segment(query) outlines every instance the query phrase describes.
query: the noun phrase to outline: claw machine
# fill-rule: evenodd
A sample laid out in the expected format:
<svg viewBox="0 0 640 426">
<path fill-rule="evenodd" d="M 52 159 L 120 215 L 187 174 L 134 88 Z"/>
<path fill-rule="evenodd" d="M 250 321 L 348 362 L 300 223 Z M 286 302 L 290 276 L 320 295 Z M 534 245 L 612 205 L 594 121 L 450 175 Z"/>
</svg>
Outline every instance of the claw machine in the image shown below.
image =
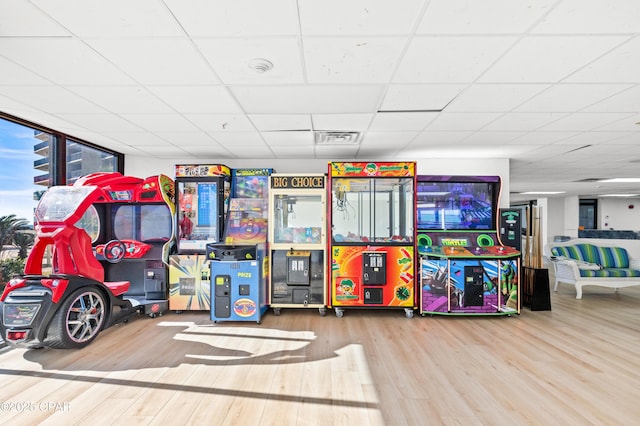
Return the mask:
<svg viewBox="0 0 640 426">
<path fill-rule="evenodd" d="M 203 165 L 190 164 L 175 166 L 175 172 L 177 216 L 177 253 L 169 257 L 169 278 L 170 284 L 169 309 L 178 312 L 196 310 L 208 311 L 211 305 L 210 288 L 210 271 L 206 253 L 206 244 L 222 242 L 225 215 L 229 200 L 231 180 L 231 171 L 227 166 L 218 164 Z"/>
<path fill-rule="evenodd" d="M 417 176 L 417 203 L 416 208 L 420 282 L 420 314 L 425 315 L 473 315 L 493 316 L 520 313 L 520 288 L 519 283 L 520 253 L 516 248 L 505 246 L 498 231 L 499 218 L 498 211 L 501 181 L 499 176 Z"/>
<path fill-rule="evenodd" d="M 275 315 L 279 315 L 282 308 L 307 308 L 318 309 L 321 316 L 326 314 L 327 299 L 326 282 L 326 174 L 273 174 L 270 179 L 269 194 L 269 247 L 271 261 L 269 303 Z"/>
<path fill-rule="evenodd" d="M 329 166 L 329 199 L 328 206 L 331 234 L 329 245 L 331 264 L 329 269 L 330 277 L 331 306 L 340 318 L 345 308 L 371 308 L 404 309 L 407 318 L 411 318 L 417 306 L 415 286 L 414 240 L 415 224 L 414 220 L 415 206 L 415 162 L 331 162 Z"/>
<path fill-rule="evenodd" d="M 211 278 L 211 319 L 216 322 L 223 321 L 254 321 L 260 324 L 262 315 L 267 311 L 268 259 L 267 245 L 268 203 L 268 179 L 273 169 L 234 169 L 231 189 L 232 197 L 229 203 L 224 236 L 221 243 L 207 243 L 207 254 Z"/>
</svg>

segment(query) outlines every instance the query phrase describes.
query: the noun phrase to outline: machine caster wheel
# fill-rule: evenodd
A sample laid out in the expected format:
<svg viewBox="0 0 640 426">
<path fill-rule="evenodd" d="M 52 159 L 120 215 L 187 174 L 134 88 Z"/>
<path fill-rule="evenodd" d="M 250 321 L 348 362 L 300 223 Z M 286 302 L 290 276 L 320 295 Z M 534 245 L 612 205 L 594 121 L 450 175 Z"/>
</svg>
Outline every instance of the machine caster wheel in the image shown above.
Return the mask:
<svg viewBox="0 0 640 426">
<path fill-rule="evenodd" d="M 157 314 L 153 313 L 147 315 L 151 318 L 156 318 L 157 316 Z"/>
<path fill-rule="evenodd" d="M 319 313 L 321 317 L 322 315 L 322 317 L 326 316 L 326 308 L 319 308 Z"/>
<path fill-rule="evenodd" d="M 343 310 L 339 309 L 336 309 L 335 313 L 337 318 L 342 318 L 344 314 Z"/>
<path fill-rule="evenodd" d="M 279 308 L 273 308 L 274 314 L 276 316 L 280 316 L 281 312 L 281 309 Z"/>
<path fill-rule="evenodd" d="M 261 324 L 261 321 L 259 320 L 256 321 L 257 324 Z"/>
<path fill-rule="evenodd" d="M 405 309 L 405 314 L 406 318 L 413 318 L 414 314 L 413 310 L 407 309 Z"/>
</svg>

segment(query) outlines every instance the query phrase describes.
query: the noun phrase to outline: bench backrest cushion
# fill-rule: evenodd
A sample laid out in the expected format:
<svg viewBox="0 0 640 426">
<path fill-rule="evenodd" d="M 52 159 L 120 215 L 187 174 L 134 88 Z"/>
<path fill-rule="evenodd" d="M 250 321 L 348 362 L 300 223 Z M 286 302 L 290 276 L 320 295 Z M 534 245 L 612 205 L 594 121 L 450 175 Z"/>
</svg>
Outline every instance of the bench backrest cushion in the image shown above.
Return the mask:
<svg viewBox="0 0 640 426">
<path fill-rule="evenodd" d="M 626 249 L 619 247 L 604 247 L 583 243 L 566 246 L 556 246 L 551 248 L 551 253 L 555 256 L 561 256 L 596 264 L 606 268 L 629 268 L 630 261 L 628 253 Z"/>
</svg>

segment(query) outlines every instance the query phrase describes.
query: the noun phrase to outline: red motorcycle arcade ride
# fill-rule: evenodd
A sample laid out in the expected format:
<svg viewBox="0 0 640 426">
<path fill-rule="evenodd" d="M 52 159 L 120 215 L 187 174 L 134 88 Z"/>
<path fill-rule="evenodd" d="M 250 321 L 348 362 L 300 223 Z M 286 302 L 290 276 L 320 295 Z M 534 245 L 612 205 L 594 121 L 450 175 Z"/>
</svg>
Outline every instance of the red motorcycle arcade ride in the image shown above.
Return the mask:
<svg viewBox="0 0 640 426">
<path fill-rule="evenodd" d="M 168 309 L 168 281 L 166 264 L 174 242 L 175 210 L 174 200 L 175 188 L 173 180 L 163 174 L 143 179 L 115 173 L 96 173 L 81 178 L 72 186 L 56 186 L 49 188 L 40 201 L 35 212 L 37 237 L 24 267 L 24 275 L 11 279 L 0 298 L 1 321 L 0 331 L 6 342 L 28 347 L 81 348 L 92 342 L 101 331 L 138 313 L 155 317 Z M 43 274 L 43 263 L 47 247 L 51 247 L 51 274 Z"/>
</svg>

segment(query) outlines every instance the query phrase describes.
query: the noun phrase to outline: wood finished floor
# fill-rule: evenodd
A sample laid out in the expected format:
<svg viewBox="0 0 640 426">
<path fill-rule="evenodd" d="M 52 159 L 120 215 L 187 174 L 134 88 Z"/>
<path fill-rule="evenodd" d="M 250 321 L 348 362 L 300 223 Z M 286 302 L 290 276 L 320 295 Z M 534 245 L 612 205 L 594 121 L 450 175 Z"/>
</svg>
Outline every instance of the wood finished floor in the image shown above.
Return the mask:
<svg viewBox="0 0 640 426">
<path fill-rule="evenodd" d="M 262 323 L 212 323 L 205 312 L 170 313 L 155 319 L 141 317 L 103 332 L 93 344 L 80 351 L 0 349 L 0 423 L 12 425 L 50 424 L 259 425 L 421 425 L 455 424 L 514 425 L 536 424 L 579 425 L 633 425 L 640 417 L 640 287 L 615 291 L 586 286 L 582 300 L 576 300 L 574 287 L 562 283 L 558 293 L 552 295 L 552 311 L 533 312 L 525 308 L 520 316 L 487 318 L 421 317 L 406 319 L 402 310 L 347 310 L 343 318 L 336 318 L 332 311 L 322 318 L 316 310 L 283 309 L 280 317 L 267 312 Z M 16 403 L 27 411 L 19 413 Z"/>
</svg>

